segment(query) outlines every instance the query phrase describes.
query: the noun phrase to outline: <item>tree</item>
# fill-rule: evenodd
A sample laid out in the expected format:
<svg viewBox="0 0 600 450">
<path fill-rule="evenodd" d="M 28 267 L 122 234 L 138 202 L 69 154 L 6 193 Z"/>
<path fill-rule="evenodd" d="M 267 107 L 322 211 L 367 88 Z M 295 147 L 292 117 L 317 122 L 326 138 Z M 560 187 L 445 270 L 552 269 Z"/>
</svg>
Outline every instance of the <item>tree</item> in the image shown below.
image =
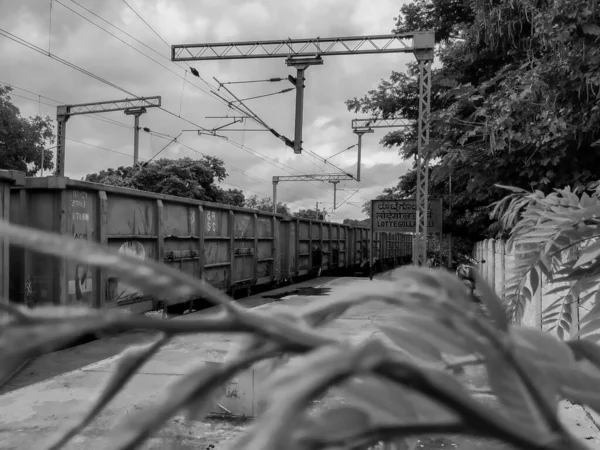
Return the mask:
<svg viewBox="0 0 600 450">
<path fill-rule="evenodd" d="M 12 102 L 9 94 L 13 89 L 8 86 L 0 86 L 0 169 L 24 171 L 28 176 L 34 176 L 41 168 L 42 151 L 44 156 L 44 169 L 49 171 L 54 168 L 52 157 L 54 152 L 46 148 L 54 143 L 55 139 L 53 131 L 52 121 L 50 117 L 43 118 L 39 116 L 31 118 L 25 118 L 21 116 L 20 111 Z"/>
<path fill-rule="evenodd" d="M 370 219 L 368 218 L 361 220 L 355 219 L 351 219 L 345 218 L 342 223 L 345 225 L 360 226 L 370 226 Z"/>
<path fill-rule="evenodd" d="M 466 25 L 473 23 L 474 18 L 473 14 L 473 10 L 470 6 L 470 2 L 466 0 L 416 0 L 402 6 L 400 10 L 402 14 L 396 19 L 396 28 L 392 31 L 396 33 L 409 32 L 417 30 L 435 30 L 435 43 L 447 42 L 461 37 Z"/>
<path fill-rule="evenodd" d="M 298 211 L 293 213 L 294 217 L 310 219 L 315 220 L 325 220 L 325 215 L 323 211 L 319 211 L 317 216 L 317 212 L 316 210 L 308 209 L 301 209 Z"/>
<path fill-rule="evenodd" d="M 424 150 L 434 163 L 430 171 L 434 192 L 446 184 L 452 174 L 453 214 L 445 216 L 444 228 L 462 236 L 471 235 L 475 240 L 496 235 L 500 229 L 489 216 L 489 205 L 501 199 L 504 194 L 495 184 L 515 186 L 525 189 L 538 189 L 546 194 L 565 185 L 577 186 L 595 180 L 594 168 L 600 166 L 600 98 L 596 95 L 600 90 L 600 53 L 591 51 L 600 32 L 599 9 L 588 7 L 588 0 L 558 0 L 553 2 L 479 1 L 416 0 L 402 8 L 397 31 L 412 31 L 423 26 L 433 26 L 439 46 L 437 56 L 442 66 L 432 73 L 432 121 L 431 144 Z M 418 113 L 416 66 L 413 62 L 404 73 L 396 73 L 362 98 L 349 100 L 347 104 L 349 110 L 386 117 L 401 116 L 417 121 Z M 396 146 L 406 159 L 416 155 L 416 126 L 386 134 L 382 142 L 386 146 Z M 410 172 L 400 180 L 405 185 L 415 186 Z M 443 14 L 450 7 L 452 13 Z"/>
<path fill-rule="evenodd" d="M 331 287 L 333 292 L 326 301 L 268 311 L 243 308 L 208 283 L 201 283 L 192 275 L 149 260 L 135 262 L 113 250 L 67 236 L 39 231 L 0 221 L 0 233 L 12 243 L 45 254 L 119 273 L 119 278 L 159 297 L 182 302 L 197 294 L 220 307 L 220 313 L 187 321 L 175 321 L 132 315 L 112 310 L 84 310 L 71 306 L 51 306 L 32 311 L 13 303 L 3 302 L 3 363 L 0 374 L 3 383 L 9 381 L 33 357 L 52 351 L 84 334 L 117 329 L 121 331 L 147 330 L 156 334 L 151 344 L 130 349 L 118 359 L 104 390 L 84 413 L 52 442 L 52 449 L 65 448 L 124 388 L 140 369 L 175 337 L 197 333 L 227 333 L 230 340 L 243 335 L 242 346 L 222 362 L 194 367 L 169 385 L 169 392 L 139 414 L 131 414 L 104 438 L 107 448 L 139 448 L 182 411 L 188 420 L 200 420 L 223 393 L 228 382 L 242 372 L 261 364 L 265 379 L 261 381 L 265 411 L 232 442 L 231 449 L 294 449 L 369 448 L 381 441 L 398 443 L 404 448 L 416 448 L 420 436 L 447 434 L 497 439 L 521 450 L 583 450 L 588 448 L 562 421 L 559 401 L 568 400 L 600 411 L 597 394 L 600 346 L 587 339 L 562 342 L 543 331 L 510 324 L 493 289 L 477 276 L 477 281 L 489 316 L 481 316 L 460 279 L 446 271 L 411 267 L 399 269 L 389 279 Z M 369 302 L 387 304 L 378 310 L 395 316 L 385 324 L 377 313 L 372 318 L 382 333 L 365 336 L 357 342 L 330 325 L 350 310 Z M 459 375 L 463 367 L 477 365 L 485 370 L 491 394 L 498 400 L 495 407 L 481 401 L 469 378 Z M 315 403 L 333 390 L 344 403 L 315 409 Z M 28 345 L 12 345 L 19 338 Z M 286 364 L 292 357 L 301 364 Z"/>
<path fill-rule="evenodd" d="M 206 201 L 242 206 L 245 200 L 242 191 L 235 189 L 224 190 L 214 183 L 223 181 L 227 176 L 223 161 L 218 158 L 204 155 L 201 159 L 194 159 L 187 157 L 175 160 L 163 158 L 149 163 L 132 166 L 103 170 L 97 173 L 87 175 L 85 179 L 87 181 L 131 188 L 146 191 Z"/>
<path fill-rule="evenodd" d="M 215 202 L 234 206 L 243 207 L 245 206 L 245 196 L 242 190 L 238 189 L 229 189 L 225 190 L 221 190 L 220 195 L 216 195 Z"/>
<path fill-rule="evenodd" d="M 272 212 L 273 208 L 273 200 L 269 197 L 265 197 L 259 198 L 258 195 L 254 195 L 247 198 L 244 204 L 245 207 L 262 211 Z M 278 202 L 276 212 L 280 214 L 289 215 L 291 214 L 289 207 L 285 204 L 281 202 Z"/>
</svg>

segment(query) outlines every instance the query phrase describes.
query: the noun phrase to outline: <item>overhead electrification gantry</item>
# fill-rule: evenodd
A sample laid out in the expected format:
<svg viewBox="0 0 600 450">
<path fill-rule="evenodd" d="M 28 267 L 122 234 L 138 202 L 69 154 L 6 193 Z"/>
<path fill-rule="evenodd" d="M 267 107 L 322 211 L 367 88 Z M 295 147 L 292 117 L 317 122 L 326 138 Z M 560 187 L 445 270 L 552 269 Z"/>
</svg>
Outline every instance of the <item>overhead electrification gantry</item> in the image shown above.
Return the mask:
<svg viewBox="0 0 600 450">
<path fill-rule="evenodd" d="M 428 143 L 428 137 L 421 138 L 422 127 L 419 127 L 419 149 L 417 157 L 417 179 L 416 202 L 418 206 L 416 226 L 415 234 L 421 239 L 415 239 L 413 250 L 413 264 L 417 265 L 426 261 L 426 253 L 428 232 L 426 216 L 428 215 L 423 212 L 428 210 L 428 161 L 422 154 L 421 147 L 426 140 Z M 354 133 L 358 135 L 358 154 L 357 181 L 360 181 L 360 165 L 362 140 L 362 136 L 366 133 L 373 133 L 375 128 L 404 128 L 414 126 L 414 122 L 404 118 L 367 118 L 353 119 L 351 125 Z"/>
<path fill-rule="evenodd" d="M 313 174 L 301 175 L 279 176 L 273 176 L 272 180 L 273 186 L 273 213 L 276 213 L 277 199 L 277 187 L 279 182 L 288 181 L 326 181 L 334 185 L 334 211 L 336 208 L 336 203 L 337 185 L 340 181 L 351 180 L 355 179 L 352 175 L 343 173 L 338 173 L 334 174 Z"/>
<path fill-rule="evenodd" d="M 434 57 L 435 40 L 433 31 L 351 37 L 337 37 L 306 39 L 295 39 L 252 41 L 173 45 L 171 49 L 171 61 L 189 61 L 268 58 L 286 58 L 287 65 L 297 68 L 297 77 L 292 80 L 296 87 L 295 141 L 285 143 L 298 154 L 302 152 L 302 130 L 304 79 L 305 70 L 311 65 L 323 64 L 322 56 L 397 53 L 413 53 L 419 64 L 419 107 L 417 173 L 417 221 L 416 230 L 417 252 L 413 259 L 416 264 L 426 264 L 426 214 L 428 165 L 423 161 L 422 149 L 429 141 L 429 125 L 431 86 L 431 67 Z"/>
<path fill-rule="evenodd" d="M 66 123 L 69 118 L 74 115 L 92 114 L 104 112 L 119 111 L 123 111 L 128 115 L 132 115 L 135 117 L 134 136 L 134 164 L 138 163 L 139 147 L 139 115 L 146 113 L 146 108 L 157 107 L 161 106 L 161 96 L 155 96 L 153 97 L 141 97 L 133 99 L 129 99 L 88 103 L 71 105 L 63 105 L 57 106 L 57 152 L 56 175 L 60 176 L 64 176 L 65 166 L 65 151 L 66 129 Z"/>
<path fill-rule="evenodd" d="M 408 127 L 414 125 L 409 121 L 402 118 L 389 118 L 387 119 L 373 118 L 363 119 L 352 119 L 352 127 L 353 131 L 358 137 L 358 152 L 357 175 L 356 179 L 360 183 L 361 156 L 362 150 L 362 136 L 367 133 L 373 133 L 375 128 L 385 128 Z"/>
</svg>

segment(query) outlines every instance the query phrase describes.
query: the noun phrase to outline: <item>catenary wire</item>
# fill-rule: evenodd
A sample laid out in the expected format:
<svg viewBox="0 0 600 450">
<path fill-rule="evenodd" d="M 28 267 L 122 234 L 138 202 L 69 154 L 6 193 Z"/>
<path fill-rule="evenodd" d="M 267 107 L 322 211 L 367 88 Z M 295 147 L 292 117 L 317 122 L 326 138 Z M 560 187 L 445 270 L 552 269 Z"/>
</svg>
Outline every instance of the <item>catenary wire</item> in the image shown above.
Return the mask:
<svg viewBox="0 0 600 450">
<path fill-rule="evenodd" d="M 99 28 L 146 57 L 180 78 L 184 81 L 184 86 L 187 81 L 186 77 L 178 74 L 120 38 L 104 28 L 100 26 L 58 0 L 55 0 L 60 4 L 85 20 Z M 74 0 L 70 0 L 91 14 L 109 24 L 146 47 L 159 54 L 160 53 L 125 31 L 104 19 L 78 3 Z M 229 93 L 243 106 L 247 109 L 247 113 L 256 121 L 272 132 L 275 131 L 270 127 L 255 113 L 246 105 L 226 88 L 223 88 Z M 170 48 L 169 44 L 142 18 L 140 14 L 131 7 L 128 3 L 123 0 L 126 5 Z M 189 123 L 193 123 L 177 114 L 175 114 L 162 108 L 160 108 L 174 116 L 182 119 Z M 340 170 L 340 168 L 330 163 L 325 159 L 315 154 L 320 159 L 324 162 Z M 278 93 L 264 94 L 264 96 L 270 96 Z M 222 88 L 224 83 L 221 83 L 215 79 Z M 192 84 L 204 92 L 206 92 L 193 83 Z M 278 92 L 281 93 L 289 91 L 289 89 Z M 229 102 L 230 109 L 233 105 Z M 252 98 L 261 98 L 262 96 Z M 320 167 L 313 163 L 318 168 Z"/>
<path fill-rule="evenodd" d="M 39 47 L 5 30 L 0 29 L 0 34 L 16 42 L 66 65 L 87 75 L 110 86 L 136 98 L 140 97 L 127 90 L 115 84 L 64 59 L 43 50 Z M 203 130 L 205 128 L 176 114 L 160 106 L 160 109 Z M 226 139 L 229 143 L 240 147 L 241 148 L 246 149 L 249 147 L 242 146 Z M 300 173 L 302 172 L 285 164 L 280 163 Z M 258 123 L 264 122 L 260 118 Z M 245 104 L 244 106 L 250 111 L 251 111 Z"/>
</svg>

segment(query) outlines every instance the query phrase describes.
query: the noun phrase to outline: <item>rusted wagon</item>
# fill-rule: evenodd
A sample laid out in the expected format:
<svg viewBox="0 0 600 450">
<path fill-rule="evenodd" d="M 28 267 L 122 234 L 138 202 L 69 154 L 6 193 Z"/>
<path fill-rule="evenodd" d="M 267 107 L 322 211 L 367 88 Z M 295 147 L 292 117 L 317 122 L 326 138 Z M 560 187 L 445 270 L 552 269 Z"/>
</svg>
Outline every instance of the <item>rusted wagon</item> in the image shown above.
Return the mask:
<svg viewBox="0 0 600 450">
<path fill-rule="evenodd" d="M 9 220 L 10 216 L 10 211 L 11 187 L 24 185 L 25 181 L 25 175 L 23 172 L 15 171 L 0 170 L 0 220 Z M 9 288 L 10 284 L 9 245 L 9 241 L 7 238 L 0 236 L 0 297 L 4 299 L 8 299 L 10 294 Z"/>
<path fill-rule="evenodd" d="M 329 273 L 338 275 L 353 274 L 370 255 L 370 229 L 314 220 L 284 217 L 278 214 L 69 179 L 64 177 L 24 178 L 17 185 L 7 177 L 0 178 L 0 190 L 6 199 L 10 189 L 10 222 L 101 243 L 142 260 L 151 259 L 173 266 L 195 277 L 203 277 L 215 287 L 228 292 L 295 282 L 300 278 Z M 94 308 L 115 307 L 129 307 L 134 313 L 155 309 L 160 301 L 149 293 L 140 292 L 119 280 L 118 273 L 109 273 L 34 252 L 10 247 L 10 299 L 34 306 L 38 304 L 84 304 Z M 375 236 L 376 256 L 387 266 L 393 266 L 402 254 L 401 235 Z M 9 244 L 4 243 L 0 255 L 4 255 L 1 264 L 7 264 L 6 250 Z M 6 275 L 1 286 L 6 289 Z"/>
</svg>

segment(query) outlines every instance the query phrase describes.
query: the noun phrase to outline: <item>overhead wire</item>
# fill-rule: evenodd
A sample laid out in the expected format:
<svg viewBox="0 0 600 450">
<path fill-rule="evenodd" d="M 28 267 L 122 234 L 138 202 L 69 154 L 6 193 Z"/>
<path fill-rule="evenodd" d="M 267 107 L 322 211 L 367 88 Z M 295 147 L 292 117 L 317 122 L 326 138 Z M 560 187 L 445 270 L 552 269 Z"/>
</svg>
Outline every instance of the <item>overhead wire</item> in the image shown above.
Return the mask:
<svg viewBox="0 0 600 450">
<path fill-rule="evenodd" d="M 134 97 L 139 98 L 137 95 L 85 69 L 69 61 L 52 54 L 52 53 L 43 51 L 43 49 L 3 29 L 0 29 L 0 34 L 11 40 L 51 58 L 76 70 L 116 89 Z M 160 109 L 201 129 L 206 130 L 205 128 L 185 118 L 173 113 L 165 108 L 160 107 Z M 220 136 L 221 139 L 225 139 L 229 143 L 250 152 L 258 153 L 244 145 L 240 145 Z M 259 123 L 266 125 L 267 124 L 255 114 L 247 105 L 243 105 L 255 118 L 257 118 Z M 301 174 L 302 172 L 288 165 L 277 162 Z M 275 162 L 275 161 L 268 157 L 266 158 Z M 72 9 L 67 7 L 69 9 L 76 13 Z M 61 5 L 66 7 L 62 2 Z M 113 34 L 106 30 L 109 34 Z M 209 83 L 204 80 L 209 86 Z"/>
<path fill-rule="evenodd" d="M 187 70 L 179 64 L 145 43 L 121 28 L 115 25 L 76 1 L 74 0 L 70 0 L 70 1 L 100 20 L 109 25 L 150 50 L 155 53 L 168 62 L 172 63 L 187 72 Z M 139 15 L 130 5 L 124 2 L 140 19 L 170 48 L 171 48 L 169 44 Z M 206 90 L 186 79 L 187 83 L 192 85 L 206 94 L 210 95 Z M 209 83 L 200 76 L 198 78 L 211 88 L 215 87 Z M 101 29 L 112 35 L 110 32 L 86 18 L 86 19 Z M 120 38 L 114 36 L 118 39 Z"/>
<path fill-rule="evenodd" d="M 129 157 L 131 157 L 131 155 L 127 153 L 119 151 L 105 147 L 92 144 L 86 142 L 71 138 L 66 138 L 66 140 L 78 143 L 92 147 L 104 150 L 111 152 Z M 141 158 L 139 159 L 143 160 L 145 159 Z"/>
<path fill-rule="evenodd" d="M 271 82 L 280 82 L 286 80 L 286 78 L 274 77 L 273 78 L 257 80 L 250 80 L 226 82 L 222 83 L 225 84 L 242 84 L 250 83 Z"/>
<path fill-rule="evenodd" d="M 121 42 L 140 53 L 169 71 L 185 81 L 187 80 L 183 77 L 128 43 L 114 34 L 99 25 L 95 23 L 76 11 L 59 1 L 61 0 L 55 0 L 61 5 L 84 19 L 112 36 Z M 245 114 L 250 115 L 257 122 L 265 127 L 278 137 L 282 137 L 270 127 L 239 99 L 232 94 L 227 88 L 223 88 L 228 92 L 248 110 L 244 112 L 235 106 L 234 108 Z M 204 131 L 208 131 L 207 129 L 193 122 L 162 107 L 158 107 L 163 111 L 197 127 Z M 150 29 L 160 37 L 160 36 L 131 6 L 124 1 L 124 2 Z M 105 22 L 110 23 L 78 3 L 74 0 L 71 1 Z M 131 37 L 146 47 L 151 48 L 113 24 L 110 25 Z M 302 172 L 290 166 L 286 165 L 286 166 L 299 173 L 303 173 Z M 170 47 L 168 43 L 161 37 L 161 39 L 166 45 Z M 228 103 L 228 107 L 232 107 L 231 103 Z M 192 83 L 194 86 L 199 87 L 198 86 Z M 221 99 L 226 102 L 228 100 Z M 218 80 L 214 79 L 219 83 Z"/>
<path fill-rule="evenodd" d="M 338 209 L 343 205 L 348 202 L 348 200 L 358 193 L 359 191 L 363 189 L 363 187 L 359 187 L 354 193 L 350 195 L 342 202 L 338 204 L 336 209 Z"/>
<path fill-rule="evenodd" d="M 241 173 L 246 176 L 259 182 L 264 183 L 264 179 L 261 179 L 250 174 L 246 171 L 237 167 L 233 164 L 227 163 L 227 168 L 231 168 L 231 169 Z M 177 141 L 177 144 L 194 152 L 197 154 L 204 156 L 208 156 L 200 151 L 184 143 Z M 173 138 L 173 136 L 167 135 L 164 134 L 160 135 L 150 130 L 149 134 L 154 135 L 162 139 L 166 139 Z M 284 189 L 288 189 L 285 186 Z"/>
<path fill-rule="evenodd" d="M 141 51 L 117 36 L 89 19 L 58 0 L 55 0 L 61 5 L 112 36 L 118 40 L 146 57 L 177 76 L 183 80 L 185 88 L 187 70 L 184 77 L 183 77 Z M 266 128 L 279 138 L 284 138 L 271 127 L 247 106 L 242 102 L 251 98 L 241 100 L 236 97 L 230 90 L 224 88 L 227 92 L 235 98 L 247 111 L 239 111 L 250 115 L 253 119 Z M 74 0 L 70 0 L 74 3 L 101 20 L 117 29 L 138 42 L 148 48 L 160 55 L 160 53 L 125 31 L 111 23 Z M 159 33 L 154 30 L 142 17 L 139 13 L 132 8 L 125 0 L 122 0 L 126 5 L 156 35 L 170 48 L 170 45 L 161 37 Z M 161 107 L 162 110 L 189 123 L 193 124 L 193 122 L 181 117 L 181 105 L 183 101 L 183 88 L 180 106 L 180 115 L 175 114 Z M 266 94 L 262 96 L 252 97 L 253 98 L 259 98 L 263 97 L 291 91 L 293 88 L 274 93 Z M 218 98 L 228 103 L 229 108 L 232 108 L 232 102 L 229 102 L 212 92 Z M 220 87 L 223 87 L 223 83 L 220 82 L 215 78 Z M 193 83 L 190 83 L 206 93 L 208 93 Z M 196 124 L 194 125 L 206 131 L 206 129 Z M 283 80 L 278 78 L 272 78 L 268 80 Z M 210 85 L 206 80 L 202 80 L 208 85 Z M 332 165 L 340 170 L 338 167 L 332 164 Z M 168 61 L 172 61 L 165 57 Z M 236 107 L 235 109 L 240 109 Z"/>
<path fill-rule="evenodd" d="M 0 80 L 0 84 L 4 84 L 36 96 L 44 98 L 57 103 L 65 103 L 52 98 L 12 84 Z M 172 135 L 151 130 L 144 126 L 144 131 L 148 130 L 149 134 L 156 136 L 163 139 L 174 139 Z M 132 127 L 117 121 L 109 121 L 108 119 L 89 114 L 85 116 L 104 121 L 108 123 L 115 122 L 114 125 L 118 125 L 130 129 L 134 129 Z M 38 100 L 31 99 L 31 98 L 14 93 L 10 93 L 10 95 L 25 99 L 31 101 L 40 102 L 45 105 L 55 107 L 56 105 Z M 258 181 L 263 182 L 264 180 L 259 179 L 250 175 L 246 172 L 232 165 L 230 165 L 232 169 L 240 172 Z M 178 144 L 191 150 L 204 156 L 205 154 L 179 141 Z M 68 139 L 78 143 L 79 141 L 72 139 Z M 92 144 L 83 143 L 90 146 Z M 113 151 L 115 152 L 123 154 L 125 153 Z"/>
<path fill-rule="evenodd" d="M 71 138 L 66 138 L 66 140 L 118 154 L 129 157 L 131 157 L 130 154 L 105 147 L 92 144 L 79 140 Z M 40 98 L 44 98 L 57 103 L 63 103 L 55 99 L 3 81 L 0 81 L 0 83 L 23 91 Z M 264 181 L 231 164 L 227 164 L 229 168 L 257 181 L 262 182 Z M 162 139 L 175 139 L 174 137 L 168 134 L 150 130 L 147 132 L 152 136 L 158 137 Z M 10 95 L 32 101 L 36 101 L 48 106 L 54 107 L 57 106 L 50 103 L 32 99 L 15 93 L 10 93 Z M 205 155 L 205 154 L 184 143 L 177 141 L 178 144 L 200 155 Z M 171 141 L 150 159 L 148 162 L 152 161 L 154 158 L 174 141 Z M 128 128 L 134 128 L 116 121 L 115 125 L 119 125 Z M 104 119 L 102 118 L 89 115 L 89 117 L 97 119 Z M 138 158 L 142 161 L 148 161 L 143 158 Z M 248 190 L 247 188 L 243 188 L 238 186 L 238 188 Z M 288 189 L 287 187 L 283 187 L 283 189 Z"/>
<path fill-rule="evenodd" d="M 213 77 L 217 83 L 231 95 L 242 107 L 246 109 L 246 111 L 244 111 L 234 104 L 230 102 L 230 107 L 238 110 L 239 112 L 248 114 L 250 117 L 277 137 L 283 140 L 286 144 L 290 144 L 291 142 L 289 139 L 279 133 L 271 127 L 262 119 L 240 99 L 227 88 L 217 79 Z M 324 160 L 322 157 L 313 152 L 309 151 L 311 153 L 332 166 L 336 168 L 344 173 L 349 174 L 337 166 Z M 309 160 L 306 155 L 302 154 L 303 157 L 314 164 L 317 169 L 321 168 L 315 163 Z M 314 186 L 317 186 L 312 183 L 308 183 Z"/>
<path fill-rule="evenodd" d="M 82 141 L 70 138 L 67 138 L 67 140 L 79 143 L 84 145 L 103 150 L 118 154 L 129 157 L 132 155 L 109 148 L 92 144 Z M 220 182 L 219 184 L 228 186 L 236 188 L 241 190 L 251 192 L 263 196 L 269 196 L 269 194 L 263 192 L 259 192 L 251 189 L 246 188 L 226 182 Z M 293 205 L 301 207 L 306 207 L 305 205 L 293 202 L 287 202 L 287 204 Z M 147 161 L 143 158 L 138 158 L 142 161 Z"/>
<path fill-rule="evenodd" d="M 250 100 L 263 98 L 276 95 L 285 93 L 290 92 L 294 90 L 294 88 L 289 88 L 279 91 L 260 95 L 246 98 L 244 99 L 239 100 L 239 102 L 247 101 Z"/>
<path fill-rule="evenodd" d="M 0 80 L 0 84 L 4 84 L 36 96 L 50 100 L 57 103 L 61 103 L 60 101 L 44 95 L 23 88 Z M 122 152 L 70 138 L 67 138 L 67 140 L 119 154 L 130 157 L 132 155 Z M 264 181 L 233 165 L 228 163 L 228 167 L 250 178 L 260 182 Z M 147 132 L 151 135 L 163 139 L 175 139 L 172 135 L 151 130 Z M 45 105 L 54 107 L 55 105 L 37 100 L 14 93 L 10 93 L 11 96 L 14 96 L 28 100 L 39 102 Z M 184 143 L 177 141 L 178 144 L 200 155 L 205 155 L 205 154 Z M 132 127 L 113 120 L 113 124 L 132 129 Z M 151 160 L 172 143 L 170 143 L 153 156 Z M 105 118 L 88 115 L 92 118 L 102 120 Z M 291 189 L 286 186 L 282 186 L 282 189 Z M 141 160 L 146 161 L 144 158 L 138 158 Z M 107 123 L 112 124 L 108 120 Z"/>
<path fill-rule="evenodd" d="M 86 75 L 112 87 L 133 97 L 139 100 L 139 96 L 109 81 L 104 78 L 86 70 L 71 62 L 44 50 L 38 46 L 15 35 L 5 30 L 0 28 L 0 35 L 29 48 L 43 55 L 62 63 Z"/>
</svg>

